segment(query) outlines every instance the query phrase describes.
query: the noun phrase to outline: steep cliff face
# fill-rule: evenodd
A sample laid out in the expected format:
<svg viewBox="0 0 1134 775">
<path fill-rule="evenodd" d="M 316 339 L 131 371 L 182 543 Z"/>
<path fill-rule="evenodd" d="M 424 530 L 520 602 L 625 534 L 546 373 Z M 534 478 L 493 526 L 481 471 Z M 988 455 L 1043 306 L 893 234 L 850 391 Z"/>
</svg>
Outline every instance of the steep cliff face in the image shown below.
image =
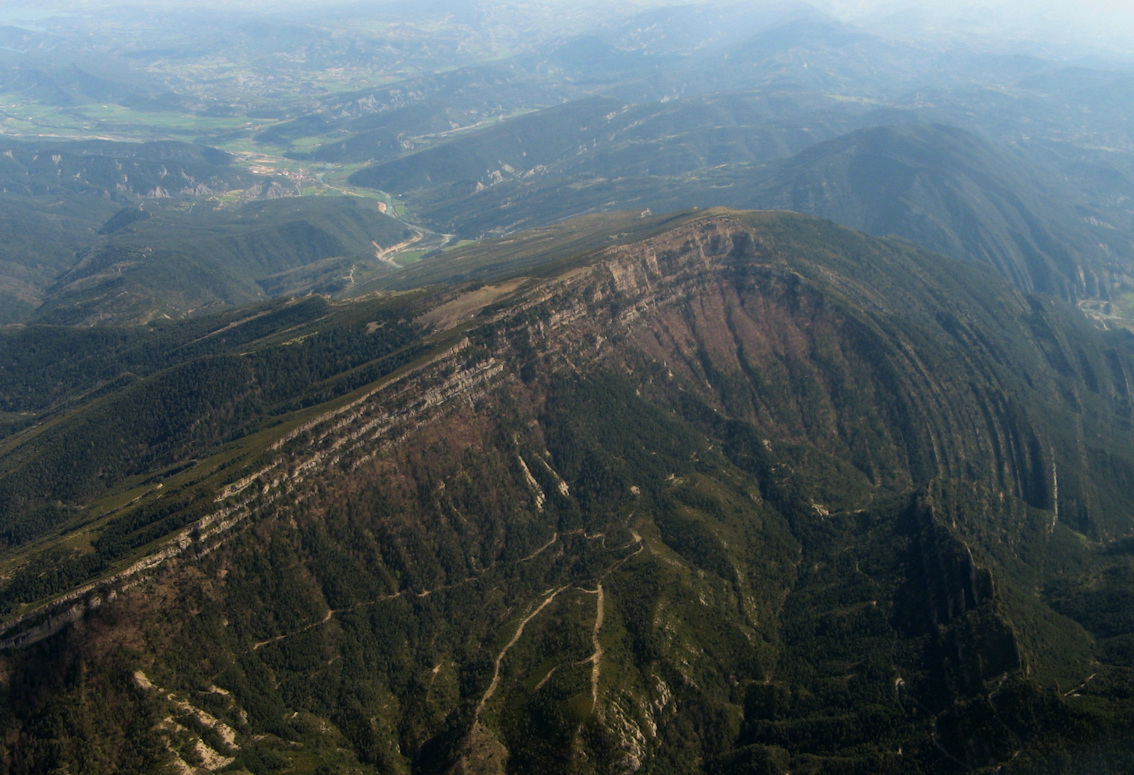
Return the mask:
<svg viewBox="0 0 1134 775">
<path fill-rule="evenodd" d="M 121 573 L 9 627 L 4 661 L 12 769 L 34 769 L 46 750 L 56 762 L 179 759 L 187 766 L 380 772 L 615 772 L 948 771 L 1009 762 L 1022 768 L 1049 757 L 1052 746 L 1089 745 L 1102 767 L 1131 754 L 1118 732 L 1131 710 L 1115 689 L 1127 667 L 1099 661 L 1088 633 L 1035 595 L 1051 578 L 1091 566 L 1092 546 L 1131 533 L 1134 517 L 1121 495 L 1134 470 L 1125 374 L 1134 366 L 1126 344 L 1102 339 L 1052 306 L 1023 297 L 983 271 L 801 216 L 714 211 L 676 218 L 649 237 L 544 267 L 540 278 L 441 292 L 406 312 L 423 331 L 417 358 L 348 395 L 298 412 L 201 462 L 182 493 L 147 490 L 127 509 L 135 523 L 199 492 L 201 514 Z M 63 615 L 79 622 L 44 641 L 43 618 Z M 133 709 L 118 717 L 91 700 L 94 691 Z M 1082 697 L 1048 691 L 1053 683 L 1081 688 Z"/>
<path fill-rule="evenodd" d="M 1076 507 L 1105 498 L 1106 482 L 1065 478 L 1060 490 L 1058 460 L 1073 460 L 1100 438 L 1123 445 L 1130 415 L 1125 342 L 1103 343 L 1055 306 L 1012 293 L 991 276 L 894 243 L 877 242 L 812 218 L 721 214 L 703 218 L 654 238 L 612 250 L 589 268 L 540 287 L 520 303 L 525 315 L 543 318 L 509 340 L 545 354 L 547 369 L 568 357 L 634 375 L 658 403 L 672 404 L 674 393 L 694 397 L 722 419 L 741 422 L 778 441 L 812 446 L 813 451 L 849 462 L 872 486 L 903 490 L 936 477 L 988 481 L 1037 508 L 1073 513 L 1077 530 L 1113 536 L 1101 517 Z M 1105 433 L 1091 415 L 1117 417 L 1118 433 Z M 1126 531 L 1130 512 L 1122 506 L 1114 530 Z"/>
</svg>

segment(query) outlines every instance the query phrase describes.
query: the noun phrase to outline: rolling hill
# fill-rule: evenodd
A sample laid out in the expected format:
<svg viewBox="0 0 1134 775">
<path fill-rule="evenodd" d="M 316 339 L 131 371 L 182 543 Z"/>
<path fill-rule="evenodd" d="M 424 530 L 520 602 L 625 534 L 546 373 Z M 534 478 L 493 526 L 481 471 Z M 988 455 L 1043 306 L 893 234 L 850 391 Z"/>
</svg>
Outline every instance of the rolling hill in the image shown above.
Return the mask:
<svg viewBox="0 0 1134 775">
<path fill-rule="evenodd" d="M 1024 290 L 1035 290 L 1072 299 L 1083 296 L 1106 298 L 1125 261 L 1113 262 L 1100 246 L 1102 230 L 1094 234 L 1082 209 L 1036 166 L 967 132 L 947 126 L 906 125 L 866 129 L 810 147 L 773 171 L 746 199 L 746 205 L 808 212 L 875 235 L 897 234 L 945 255 L 989 264 Z"/>
<path fill-rule="evenodd" d="M 414 233 L 400 222 L 379 212 L 374 201 L 348 197 L 270 199 L 216 211 L 204 205 L 187 211 L 159 209 L 151 217 L 148 209 L 129 208 L 116 214 L 102 229 L 103 236 L 85 250 L 75 265 L 53 282 L 32 319 L 38 323 L 79 324 L 140 322 L 189 315 L 203 310 L 239 305 L 293 293 L 340 291 L 358 279 L 391 269 L 382 252 L 413 238 Z"/>
<path fill-rule="evenodd" d="M 49 287 L 74 266 L 118 211 L 127 208 L 136 211 L 140 202 L 150 201 L 152 210 L 160 208 L 160 202 L 183 202 L 271 185 L 268 179 L 236 169 L 229 154 L 205 146 L 173 142 L 134 143 L 101 141 L 66 141 L 34 142 L 7 140 L 0 142 L 0 290 L 0 324 L 25 322 L 45 300 Z"/>
</svg>

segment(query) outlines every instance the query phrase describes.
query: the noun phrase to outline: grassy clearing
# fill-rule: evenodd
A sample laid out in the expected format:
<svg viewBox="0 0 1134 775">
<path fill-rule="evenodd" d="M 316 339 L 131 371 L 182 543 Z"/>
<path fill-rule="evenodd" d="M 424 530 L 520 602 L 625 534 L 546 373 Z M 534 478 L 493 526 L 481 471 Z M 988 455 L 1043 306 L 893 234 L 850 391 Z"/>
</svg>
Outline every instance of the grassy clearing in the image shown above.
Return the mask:
<svg viewBox="0 0 1134 775">
<path fill-rule="evenodd" d="M 287 151 L 288 147 L 268 144 L 262 144 L 249 137 L 238 138 L 216 143 L 213 146 L 238 156 L 260 156 L 268 158 L 282 158 Z M 265 125 L 257 126 L 257 131 Z"/>
<path fill-rule="evenodd" d="M 1106 327 L 1116 327 L 1134 331 L 1134 292 L 1127 292 L 1111 300 L 1087 299 L 1079 301 L 1078 307 L 1087 317 Z"/>
<path fill-rule="evenodd" d="M 422 250 L 414 250 L 399 254 L 394 257 L 395 262 L 403 266 L 411 265 L 418 262 L 422 259 L 426 252 Z"/>
<path fill-rule="evenodd" d="M 443 252 L 449 252 L 453 250 L 476 244 L 476 240 L 466 239 L 461 239 L 454 243 L 447 245 L 443 248 Z"/>
<path fill-rule="evenodd" d="M 216 117 L 169 111 L 141 111 L 114 104 L 91 104 L 70 108 L 61 108 L 27 101 L 18 95 L 0 94 L 0 130 L 11 136 L 57 136 L 63 138 L 88 138 L 92 136 L 131 140 L 175 139 L 190 142 L 202 141 L 212 134 L 233 132 L 242 130 L 257 131 L 267 125 L 263 121 L 251 122 L 245 117 Z"/>
<path fill-rule="evenodd" d="M 313 150 L 321 145 L 325 142 L 325 138 L 317 136 L 304 136 L 296 139 L 292 141 L 291 146 L 292 150 L 301 151 L 309 151 Z"/>
<path fill-rule="evenodd" d="M 73 133 L 90 132 L 93 128 L 80 116 L 76 116 L 74 112 L 55 107 L 26 102 L 21 96 L 10 94 L 0 94 L 0 130 L 5 134 L 18 136 L 24 134 L 40 136 L 46 133 L 66 135 Z"/>
<path fill-rule="evenodd" d="M 1112 312 L 1118 316 L 1130 319 L 1134 319 L 1134 292 L 1128 292 L 1121 295 L 1112 302 Z"/>
</svg>

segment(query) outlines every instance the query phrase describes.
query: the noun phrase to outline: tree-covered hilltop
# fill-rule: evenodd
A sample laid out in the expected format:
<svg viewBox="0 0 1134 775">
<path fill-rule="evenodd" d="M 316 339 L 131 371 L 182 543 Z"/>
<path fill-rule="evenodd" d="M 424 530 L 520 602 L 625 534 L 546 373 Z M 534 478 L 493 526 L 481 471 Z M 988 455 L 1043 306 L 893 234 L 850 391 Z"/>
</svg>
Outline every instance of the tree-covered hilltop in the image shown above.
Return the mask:
<svg viewBox="0 0 1134 775">
<path fill-rule="evenodd" d="M 24 322 L 43 301 L 48 287 L 75 264 L 78 257 L 125 205 L 136 211 L 139 201 L 158 197 L 181 201 L 201 196 L 213 196 L 266 183 L 265 179 L 234 167 L 230 154 L 202 146 L 171 142 L 130 143 L 88 140 L 31 142 L 4 138 L 0 146 L 0 324 Z"/>
<path fill-rule="evenodd" d="M 45 475 L 42 507 L 3 551 L 5 763 L 9 770 L 152 771 L 177 761 L 212 770 L 318 772 L 790 772 L 1114 771 L 1131 764 L 1130 624 L 1121 607 L 1132 592 L 1128 487 L 1134 472 L 1129 382 L 1134 356 L 1128 336 L 1098 332 L 1061 302 L 1022 294 L 988 270 L 799 215 L 713 210 L 666 217 L 610 216 L 514 239 L 444 255 L 435 272 L 489 271 L 481 281 L 331 304 L 315 299 L 129 332 L 26 328 L 14 341 L 24 364 L 41 352 L 43 383 L 68 385 L 37 406 L 43 420 L 2 440 L 0 474 L 12 510 L 31 502 L 18 488 L 32 469 Z M 97 370 L 98 358 L 67 365 L 47 343 L 78 335 L 129 365 L 130 376 Z M 30 411 L 36 379 L 9 368 L 1 384 L 10 411 Z M 90 477 L 76 479 L 55 464 L 88 449 Z M 150 392 L 176 397 L 162 421 L 143 410 Z"/>
<path fill-rule="evenodd" d="M 345 196 L 272 199 L 218 209 L 203 204 L 192 209 L 130 208 L 112 217 L 75 263 L 46 290 L 46 298 L 31 318 L 33 322 L 74 325 L 142 323 L 309 292 L 334 293 L 350 287 L 354 282 L 391 270 L 390 262 L 381 260 L 385 252 L 421 236 L 399 221 L 381 212 L 373 200 Z"/>
</svg>

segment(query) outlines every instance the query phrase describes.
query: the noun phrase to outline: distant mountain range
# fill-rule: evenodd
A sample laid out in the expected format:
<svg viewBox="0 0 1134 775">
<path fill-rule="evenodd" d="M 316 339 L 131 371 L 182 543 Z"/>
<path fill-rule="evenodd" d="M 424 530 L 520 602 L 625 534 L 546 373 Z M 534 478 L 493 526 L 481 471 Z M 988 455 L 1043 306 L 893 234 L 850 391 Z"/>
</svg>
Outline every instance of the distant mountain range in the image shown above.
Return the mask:
<svg viewBox="0 0 1134 775">
<path fill-rule="evenodd" d="M 863 129 L 809 146 L 783 161 L 766 162 L 791 146 L 761 149 L 771 138 L 759 124 L 673 134 L 668 128 L 681 113 L 667 110 L 645 122 L 638 111 L 607 102 L 588 106 L 585 120 L 579 117 L 580 103 L 541 113 L 510 129 L 508 124 L 366 169 L 354 175 L 354 182 L 419 198 L 439 228 L 456 230 L 539 225 L 620 202 L 660 211 L 679 206 L 727 204 L 812 213 L 876 235 L 896 234 L 950 256 L 990 264 L 1024 290 L 1037 290 L 1068 298 L 1107 297 L 1122 275 L 1131 246 L 1125 236 L 1097 225 L 1113 216 L 1060 186 L 1054 174 L 1016 154 L 955 127 L 911 123 Z M 608 125 L 616 121 L 641 133 L 652 131 L 665 141 L 622 140 Z M 553 128 L 564 127 L 574 134 L 556 141 Z M 603 139 L 581 144 L 583 135 L 601 135 Z M 743 102 L 728 103 L 734 117 Z M 702 109 L 720 102 L 697 99 Z M 844 116 L 846 124 L 867 118 Z"/>
</svg>

